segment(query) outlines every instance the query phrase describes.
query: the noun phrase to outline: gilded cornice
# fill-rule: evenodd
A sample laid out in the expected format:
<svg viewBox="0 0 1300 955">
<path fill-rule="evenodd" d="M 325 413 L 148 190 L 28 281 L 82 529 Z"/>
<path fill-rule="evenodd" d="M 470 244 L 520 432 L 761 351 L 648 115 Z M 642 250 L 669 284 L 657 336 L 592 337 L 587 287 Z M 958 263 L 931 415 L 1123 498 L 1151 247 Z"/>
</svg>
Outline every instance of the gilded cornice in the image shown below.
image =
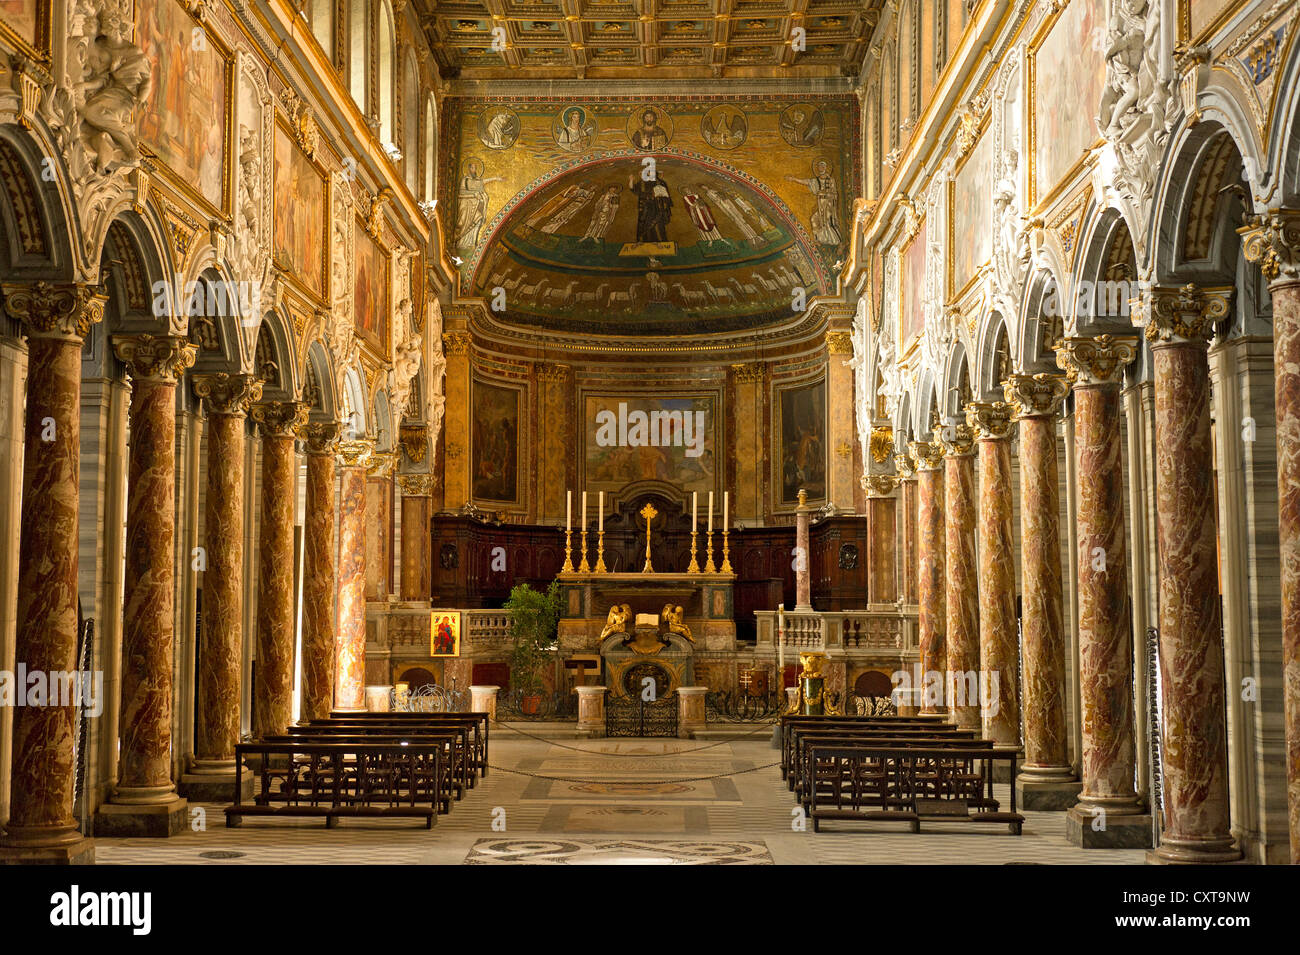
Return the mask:
<svg viewBox="0 0 1300 955">
<path fill-rule="evenodd" d="M 136 336 L 114 337 L 113 344 L 115 355 L 127 365 L 130 376 L 136 380 L 168 384 L 173 384 L 196 362 L 197 346 L 181 336 L 154 336 L 146 333 Z"/>
<path fill-rule="evenodd" d="M 310 408 L 305 403 L 300 401 L 263 401 L 252 405 L 250 414 L 259 427 L 259 431 L 264 437 L 283 438 L 297 438 L 301 427 L 306 423 Z"/>
<path fill-rule="evenodd" d="M 1012 374 L 1003 384 L 1005 399 L 1013 410 L 1015 418 L 1053 416 L 1058 413 L 1070 388 L 1070 381 L 1066 376 L 1047 373 L 1031 374 Z"/>
<path fill-rule="evenodd" d="M 1094 338 L 1076 337 L 1063 339 L 1056 349 L 1058 365 L 1066 371 L 1072 383 L 1079 386 L 1122 383 L 1124 367 L 1135 359 L 1138 340 L 1136 336 L 1100 335 Z"/>
<path fill-rule="evenodd" d="M 969 428 L 973 430 L 978 439 L 1000 439 L 1009 437 L 1011 431 L 1012 413 L 1013 409 L 1006 402 L 996 401 L 989 402 L 971 401 L 966 404 L 966 421 Z"/>
<path fill-rule="evenodd" d="M 232 374 L 220 372 L 208 374 L 195 374 L 190 378 L 196 396 L 203 401 L 209 414 L 243 416 L 247 414 L 252 403 L 261 400 L 264 382 L 251 374 Z"/>
<path fill-rule="evenodd" d="M 13 318 L 23 323 L 27 335 L 36 338 L 59 338 L 82 341 L 92 326 L 102 320 L 107 297 L 102 287 L 83 284 L 55 284 L 41 281 L 30 284 L 7 284 L 3 286 L 5 311 Z"/>
<path fill-rule="evenodd" d="M 369 439 L 358 439 L 354 440 L 344 440 L 339 443 L 338 452 L 343 467 L 354 468 L 364 468 L 368 466 L 370 457 L 374 452 L 374 441 Z"/>
<path fill-rule="evenodd" d="M 1153 287 L 1135 304 L 1131 315 L 1134 326 L 1145 327 L 1145 338 L 1152 346 L 1181 343 L 1206 343 L 1215 335 L 1215 324 L 1228 315 L 1232 289 L 1202 289 L 1190 283 L 1179 288 Z"/>
<path fill-rule="evenodd" d="M 1245 228 L 1238 230 L 1242 236 L 1242 248 L 1244 257 L 1250 262 L 1256 263 L 1265 277 L 1274 285 L 1300 281 L 1300 211 L 1279 209 L 1272 209 L 1265 215 L 1253 216 Z"/>
<path fill-rule="evenodd" d="M 974 433 L 971 427 L 963 421 L 954 421 L 946 425 L 937 426 L 934 430 L 934 441 L 942 445 L 945 457 L 954 458 L 968 456 L 974 454 Z"/>
<path fill-rule="evenodd" d="M 909 444 L 910 455 L 915 465 L 915 470 L 919 472 L 939 470 L 943 466 L 944 448 L 939 442 L 924 442 L 914 441 Z"/>
<path fill-rule="evenodd" d="M 879 473 L 864 475 L 861 480 L 861 485 L 869 498 L 884 498 L 892 494 L 897 486 L 899 478 L 895 474 Z"/>
<path fill-rule="evenodd" d="M 910 454 L 898 453 L 893 456 L 896 471 L 901 482 L 911 479 L 915 476 L 916 470 L 916 464 Z"/>
</svg>

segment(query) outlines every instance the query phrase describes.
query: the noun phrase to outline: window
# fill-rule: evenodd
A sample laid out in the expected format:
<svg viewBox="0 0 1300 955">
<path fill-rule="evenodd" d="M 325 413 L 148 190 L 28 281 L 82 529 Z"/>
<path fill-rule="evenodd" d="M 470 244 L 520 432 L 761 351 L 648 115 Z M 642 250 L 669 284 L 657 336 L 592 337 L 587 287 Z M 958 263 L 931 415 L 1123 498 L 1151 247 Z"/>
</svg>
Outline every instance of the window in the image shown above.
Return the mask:
<svg viewBox="0 0 1300 955">
<path fill-rule="evenodd" d="M 365 0 L 350 0 L 349 17 L 349 89 L 356 105 L 364 113 L 366 109 L 366 73 L 367 21 Z"/>
<path fill-rule="evenodd" d="M 424 147 L 424 201 L 433 201 L 436 185 L 436 177 L 437 155 L 436 151 L 437 121 L 434 98 L 431 93 L 426 99 L 425 112 Z"/>
<path fill-rule="evenodd" d="M 382 146 L 395 142 L 395 105 L 394 86 L 395 64 L 395 43 L 394 24 L 390 6 L 386 0 L 380 5 L 377 60 L 378 93 L 377 102 L 380 124 L 379 137 Z"/>
<path fill-rule="evenodd" d="M 402 148 L 404 159 L 405 182 L 412 195 L 417 195 L 419 179 L 419 125 L 420 111 L 418 74 L 413 54 L 408 54 L 405 63 L 405 72 L 402 95 L 403 115 L 403 139 Z"/>
<path fill-rule="evenodd" d="M 313 34 L 320 45 L 327 55 L 333 57 L 334 0 L 311 0 L 310 9 L 310 20 Z"/>
</svg>

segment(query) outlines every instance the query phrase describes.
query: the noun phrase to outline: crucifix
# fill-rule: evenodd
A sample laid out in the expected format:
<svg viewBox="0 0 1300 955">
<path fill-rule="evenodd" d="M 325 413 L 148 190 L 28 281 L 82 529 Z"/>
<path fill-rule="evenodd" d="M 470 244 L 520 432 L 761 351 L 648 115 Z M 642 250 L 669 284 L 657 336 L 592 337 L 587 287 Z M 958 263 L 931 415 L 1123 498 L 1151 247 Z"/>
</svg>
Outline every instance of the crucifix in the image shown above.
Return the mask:
<svg viewBox="0 0 1300 955">
<path fill-rule="evenodd" d="M 642 572 L 648 574 L 653 572 L 651 557 L 650 525 L 653 519 L 658 516 L 657 510 L 648 502 L 639 513 L 647 522 L 647 533 L 646 554 L 645 563 Z"/>
</svg>

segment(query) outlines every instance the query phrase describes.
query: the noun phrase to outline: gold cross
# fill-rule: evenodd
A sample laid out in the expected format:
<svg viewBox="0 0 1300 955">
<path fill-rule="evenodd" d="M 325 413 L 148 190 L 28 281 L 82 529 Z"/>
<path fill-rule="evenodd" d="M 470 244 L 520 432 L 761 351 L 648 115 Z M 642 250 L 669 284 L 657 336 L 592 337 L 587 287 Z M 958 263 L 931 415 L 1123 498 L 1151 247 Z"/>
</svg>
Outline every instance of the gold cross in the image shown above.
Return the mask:
<svg viewBox="0 0 1300 955">
<path fill-rule="evenodd" d="M 653 573 L 651 558 L 650 526 L 653 519 L 658 516 L 658 512 L 651 503 L 647 503 L 638 514 L 647 521 L 647 533 L 646 556 L 645 563 L 643 567 L 642 573 Z"/>
</svg>

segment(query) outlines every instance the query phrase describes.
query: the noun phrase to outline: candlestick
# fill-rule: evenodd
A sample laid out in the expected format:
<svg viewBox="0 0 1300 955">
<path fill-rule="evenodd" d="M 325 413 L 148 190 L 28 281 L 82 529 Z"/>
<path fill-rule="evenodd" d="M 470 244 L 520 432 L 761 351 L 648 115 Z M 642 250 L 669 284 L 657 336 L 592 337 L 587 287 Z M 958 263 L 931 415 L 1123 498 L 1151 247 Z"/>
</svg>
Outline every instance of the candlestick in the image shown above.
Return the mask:
<svg viewBox="0 0 1300 955">
<path fill-rule="evenodd" d="M 778 649 L 778 659 L 777 692 L 779 709 L 784 710 L 785 704 L 784 695 L 784 605 L 782 602 L 778 607 L 777 641 Z"/>
<path fill-rule="evenodd" d="M 733 569 L 729 561 L 729 529 L 724 525 L 722 532 L 722 562 L 718 572 L 725 574 L 729 574 L 733 573 Z"/>
<path fill-rule="evenodd" d="M 697 541 L 698 533 L 694 526 L 691 532 L 691 557 L 687 572 L 691 574 L 696 574 L 700 573 L 700 568 L 697 559 Z"/>
<path fill-rule="evenodd" d="M 581 560 L 578 568 L 578 572 L 583 573 L 591 573 L 591 568 L 587 556 L 588 552 L 587 539 L 587 529 L 585 523 L 581 531 L 581 536 L 580 540 L 581 544 Z"/>
<path fill-rule="evenodd" d="M 593 573 L 606 573 L 607 569 L 603 559 L 603 526 L 598 532 L 597 559 L 596 563 L 593 569 Z"/>
<path fill-rule="evenodd" d="M 717 570 L 713 560 L 712 547 L 713 533 L 711 523 L 706 535 L 706 563 L 704 569 L 704 573 L 709 574 L 716 573 Z"/>
<path fill-rule="evenodd" d="M 565 531 L 566 539 L 565 551 L 566 557 L 564 564 L 561 569 L 562 573 L 574 573 L 574 566 L 571 559 L 571 540 L 572 532 L 570 527 Z"/>
</svg>

